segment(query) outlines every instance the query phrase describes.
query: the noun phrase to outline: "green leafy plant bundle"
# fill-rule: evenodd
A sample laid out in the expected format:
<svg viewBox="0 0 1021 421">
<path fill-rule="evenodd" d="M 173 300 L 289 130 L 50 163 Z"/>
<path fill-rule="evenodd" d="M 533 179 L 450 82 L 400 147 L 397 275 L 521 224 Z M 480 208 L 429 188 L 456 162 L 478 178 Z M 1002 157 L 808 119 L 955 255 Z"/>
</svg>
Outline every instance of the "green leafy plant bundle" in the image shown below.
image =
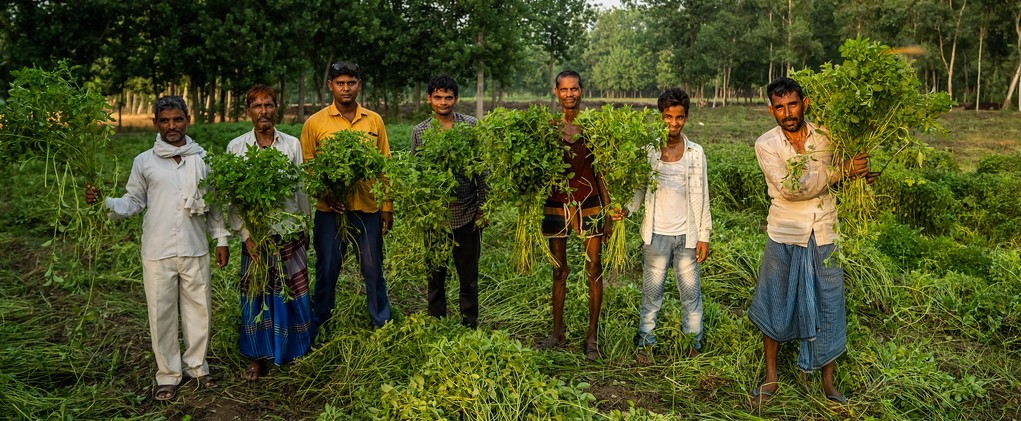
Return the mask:
<svg viewBox="0 0 1021 421">
<path fill-rule="evenodd" d="M 447 259 L 454 245 L 451 238 L 450 213 L 449 205 L 454 201 L 458 182 L 454 175 L 459 174 L 471 177 L 482 167 L 476 164 L 480 160 L 477 131 L 474 127 L 464 124 L 456 124 L 447 130 L 442 130 L 435 121 L 435 125 L 423 133 L 423 144 L 417 148 L 416 155 L 400 152 L 387 161 L 384 172 L 389 183 L 385 196 L 394 202 L 395 209 L 400 211 L 400 226 L 410 240 L 397 252 L 406 255 L 417 269 L 427 269 L 426 265 L 434 265 Z"/>
<path fill-rule="evenodd" d="M 310 176 L 306 183 L 308 194 L 318 197 L 329 195 L 348 205 L 358 183 L 364 180 L 377 179 L 384 170 L 385 158 L 364 132 L 350 130 L 342 130 L 335 133 L 334 137 L 324 140 L 318 145 L 315 156 L 304 164 L 304 168 Z M 340 231 L 346 234 L 348 226 L 346 214 L 338 214 Z"/>
<path fill-rule="evenodd" d="M 484 164 L 492 171 L 487 179 L 493 190 L 486 207 L 492 207 L 501 204 L 512 204 L 518 211 L 512 256 L 516 269 L 522 272 L 530 272 L 535 262 L 533 247 L 537 244 L 552 263 L 552 256 L 541 232 L 542 206 L 555 189 L 568 190 L 565 158 L 566 150 L 561 141 L 560 119 L 543 106 L 532 105 L 527 111 L 516 111 L 499 108 L 489 113 L 480 124 L 481 136 L 484 143 Z"/>
<path fill-rule="evenodd" d="M 105 147 L 112 132 L 110 109 L 99 88 L 88 82 L 79 83 L 73 72 L 76 67 L 70 67 L 62 60 L 54 71 L 35 68 L 26 68 L 11 72 L 15 79 L 12 83 L 7 104 L 0 109 L 0 152 L 17 160 L 45 158 L 47 170 L 58 176 L 66 174 L 76 177 L 84 177 L 86 182 L 95 185 L 101 163 L 98 154 Z"/>
<path fill-rule="evenodd" d="M 211 168 L 210 174 L 202 181 L 209 189 L 206 194 L 211 203 L 229 209 L 240 218 L 255 245 L 256 252 L 245 276 L 248 287 L 245 292 L 251 297 L 261 295 L 269 286 L 269 266 L 279 252 L 279 247 L 274 239 L 273 224 L 280 221 L 286 216 L 281 209 L 281 204 L 297 190 L 303 177 L 299 168 L 290 161 L 286 155 L 273 148 L 261 148 L 252 146 L 242 155 L 227 153 L 207 155 L 206 160 Z"/>
<path fill-rule="evenodd" d="M 946 92 L 922 94 L 916 72 L 906 58 L 892 53 L 889 47 L 866 39 L 848 39 L 840 49 L 844 62 L 838 65 L 826 62 L 818 72 L 806 69 L 793 73 L 792 77 L 801 84 L 810 103 L 808 113 L 828 136 L 834 153 L 834 162 L 846 161 L 861 153 L 873 153 L 878 147 L 888 151 L 899 151 L 909 144 L 918 142 L 915 132 L 944 132 L 938 120 L 954 103 Z M 864 227 L 875 216 L 876 204 L 874 194 L 863 178 L 843 183 L 834 191 L 842 221 L 854 228 Z"/>
<path fill-rule="evenodd" d="M 46 183 L 53 181 L 51 194 L 53 207 L 52 215 L 53 237 L 46 245 L 52 245 L 66 234 L 72 237 L 79 257 L 98 252 L 108 219 L 99 206 L 87 206 L 81 198 L 81 180 L 97 187 L 102 163 L 100 153 L 105 149 L 112 131 L 110 109 L 99 87 L 89 82 L 79 82 L 74 74 L 76 68 L 61 60 L 53 71 L 36 68 L 26 68 L 12 72 L 13 79 L 6 104 L 0 106 L 0 153 L 11 162 L 44 161 Z M 70 285 L 53 269 L 58 259 L 55 247 L 51 256 L 51 265 L 45 276 L 49 283 L 56 283 L 73 290 L 79 289 L 80 285 Z M 74 198 L 73 202 L 67 201 L 68 195 Z"/>
<path fill-rule="evenodd" d="M 573 122 L 581 128 L 589 149 L 593 155 L 595 165 L 604 182 L 611 201 L 607 209 L 620 210 L 633 196 L 636 189 L 643 188 L 652 182 L 653 170 L 648 160 L 648 149 L 656 146 L 659 138 L 666 139 L 662 123 L 654 123 L 653 111 L 647 109 L 640 111 L 632 109 L 628 106 L 617 108 L 607 104 L 600 110 L 583 110 Z M 626 252 L 625 221 L 621 220 L 614 223 L 614 228 L 605 251 L 607 260 L 615 271 L 624 265 L 627 256 Z M 605 214 L 606 219 L 612 215 Z"/>
</svg>

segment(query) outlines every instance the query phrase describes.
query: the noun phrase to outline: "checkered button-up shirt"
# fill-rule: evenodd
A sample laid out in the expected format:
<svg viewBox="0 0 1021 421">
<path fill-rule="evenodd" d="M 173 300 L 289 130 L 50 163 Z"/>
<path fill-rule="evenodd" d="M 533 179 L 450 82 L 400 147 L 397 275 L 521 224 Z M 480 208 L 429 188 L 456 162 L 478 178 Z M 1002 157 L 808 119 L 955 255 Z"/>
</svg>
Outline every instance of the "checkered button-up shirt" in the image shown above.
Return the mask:
<svg viewBox="0 0 1021 421">
<path fill-rule="evenodd" d="M 455 190 L 456 200 L 450 205 L 451 217 L 451 227 L 455 229 L 462 227 L 473 221 L 476 214 L 488 198 L 490 188 L 485 179 L 485 174 L 473 178 L 469 178 L 462 174 L 454 174 L 458 184 Z M 434 118 L 430 117 L 414 127 L 412 131 L 410 151 L 414 155 L 419 147 L 423 144 L 423 133 L 430 128 Z M 454 124 L 463 123 L 472 126 L 476 125 L 477 120 L 473 117 L 454 112 Z"/>
</svg>

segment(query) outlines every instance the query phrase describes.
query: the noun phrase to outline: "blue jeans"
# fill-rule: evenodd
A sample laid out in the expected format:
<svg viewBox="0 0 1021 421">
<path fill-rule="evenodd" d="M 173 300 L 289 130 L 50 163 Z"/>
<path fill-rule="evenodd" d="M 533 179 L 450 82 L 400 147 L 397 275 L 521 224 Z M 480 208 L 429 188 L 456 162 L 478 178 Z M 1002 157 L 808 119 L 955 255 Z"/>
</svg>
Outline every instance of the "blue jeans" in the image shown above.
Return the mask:
<svg viewBox="0 0 1021 421">
<path fill-rule="evenodd" d="M 639 331 L 635 338 L 636 346 L 640 347 L 653 345 L 656 340 L 653 331 L 656 325 L 656 319 L 663 303 L 665 284 L 669 268 L 673 265 L 679 295 L 682 305 L 682 329 L 685 334 L 695 334 L 695 350 L 701 350 L 703 304 L 701 294 L 699 265 L 696 261 L 696 249 L 684 247 L 686 235 L 670 236 L 654 234 L 650 244 L 643 245 L 643 273 L 642 300 L 640 314 Z"/>
<path fill-rule="evenodd" d="M 360 272 L 364 280 L 368 312 L 373 326 L 381 327 L 390 319 L 391 311 L 382 267 L 383 251 L 382 226 L 380 212 L 370 213 L 358 211 L 347 211 L 349 234 L 339 233 L 337 213 L 316 210 L 315 214 L 313 247 L 316 252 L 316 280 L 313 297 L 313 326 L 315 332 L 328 321 L 335 304 L 336 296 L 336 285 L 347 246 L 352 237 L 359 262 Z"/>
</svg>

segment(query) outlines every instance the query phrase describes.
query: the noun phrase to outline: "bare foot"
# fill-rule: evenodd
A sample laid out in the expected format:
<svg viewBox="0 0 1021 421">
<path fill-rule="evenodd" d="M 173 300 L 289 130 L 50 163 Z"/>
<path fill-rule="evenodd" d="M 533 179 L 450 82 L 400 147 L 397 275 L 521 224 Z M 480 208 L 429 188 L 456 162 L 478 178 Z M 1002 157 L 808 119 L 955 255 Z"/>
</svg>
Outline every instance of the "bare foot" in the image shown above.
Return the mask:
<svg viewBox="0 0 1021 421">
<path fill-rule="evenodd" d="M 262 373 L 262 364 L 257 360 L 250 360 L 250 361 L 245 371 L 242 372 L 241 376 L 244 380 L 251 381 L 257 381 L 260 377 Z"/>
</svg>

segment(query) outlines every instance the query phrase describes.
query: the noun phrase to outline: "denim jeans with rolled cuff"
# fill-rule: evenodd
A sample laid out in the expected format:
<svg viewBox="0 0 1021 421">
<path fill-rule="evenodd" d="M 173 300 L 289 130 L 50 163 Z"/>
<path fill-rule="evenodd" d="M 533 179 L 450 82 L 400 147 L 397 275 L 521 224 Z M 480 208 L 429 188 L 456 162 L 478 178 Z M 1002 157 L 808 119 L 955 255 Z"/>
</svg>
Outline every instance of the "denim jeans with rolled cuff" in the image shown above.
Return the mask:
<svg viewBox="0 0 1021 421">
<path fill-rule="evenodd" d="M 640 312 L 639 330 L 634 339 L 636 346 L 643 347 L 655 344 L 656 338 L 653 332 L 658 314 L 662 306 L 664 296 L 665 284 L 669 269 L 672 264 L 682 307 L 682 328 L 685 335 L 695 334 L 695 350 L 701 350 L 703 305 L 700 284 L 700 269 L 696 259 L 696 250 L 692 248 L 684 248 L 685 235 L 670 236 L 654 234 L 651 243 L 643 245 L 643 273 L 642 298 Z"/>
</svg>

